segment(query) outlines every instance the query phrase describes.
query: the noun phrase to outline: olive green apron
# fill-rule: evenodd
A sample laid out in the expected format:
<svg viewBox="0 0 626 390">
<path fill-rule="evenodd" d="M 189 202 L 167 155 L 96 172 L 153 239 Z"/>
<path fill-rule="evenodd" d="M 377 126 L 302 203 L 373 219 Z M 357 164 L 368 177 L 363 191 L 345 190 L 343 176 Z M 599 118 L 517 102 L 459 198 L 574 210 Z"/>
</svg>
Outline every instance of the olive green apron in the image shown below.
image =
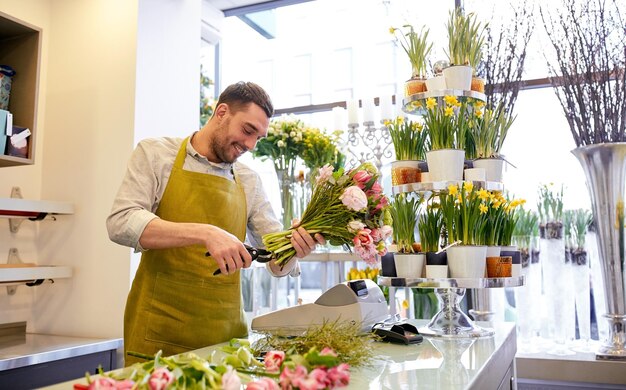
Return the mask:
<svg viewBox="0 0 626 390">
<path fill-rule="evenodd" d="M 212 276 L 217 264 L 213 258 L 205 256 L 206 248 L 200 244 L 189 247 L 147 251 L 143 253 L 126 305 L 124 320 L 124 352 L 131 351 L 151 355 L 163 349 L 163 356 L 175 354 L 226 341 L 234 337 L 244 337 L 248 332 L 243 310 L 239 271 L 229 275 Z M 219 176 L 183 170 L 188 138 L 185 138 L 179 150 L 168 183 L 156 214 L 164 220 L 175 222 L 189 222 L 211 224 L 224 229 L 244 241 L 247 220 L 245 194 L 235 175 L 235 182 Z M 126 365 L 140 361 L 125 354 Z"/>
</svg>

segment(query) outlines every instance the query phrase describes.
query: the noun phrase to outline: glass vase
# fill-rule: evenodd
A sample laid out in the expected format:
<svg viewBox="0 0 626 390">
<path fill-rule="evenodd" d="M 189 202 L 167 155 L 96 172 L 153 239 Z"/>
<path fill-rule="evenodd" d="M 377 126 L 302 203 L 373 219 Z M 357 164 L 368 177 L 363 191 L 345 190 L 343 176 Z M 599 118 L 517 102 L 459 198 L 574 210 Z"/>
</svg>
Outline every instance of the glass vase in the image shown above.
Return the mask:
<svg viewBox="0 0 626 390">
<path fill-rule="evenodd" d="M 533 289 L 537 285 L 532 283 L 532 278 L 537 276 L 532 274 L 531 259 L 531 236 L 515 236 L 512 241 L 518 248 L 520 252 L 521 262 L 521 274 L 525 279 L 524 285 L 514 289 L 515 301 L 517 312 L 518 346 L 518 351 L 525 353 L 536 353 L 540 350 L 534 340 L 533 327 L 533 323 L 537 314 L 535 309 L 537 302 Z"/>
<path fill-rule="evenodd" d="M 543 283 L 546 299 L 549 307 L 546 320 L 550 327 L 550 337 L 554 342 L 554 346 L 547 351 L 550 354 L 561 356 L 574 354 L 567 346 L 569 332 L 568 328 L 569 316 L 575 314 L 568 309 L 574 299 L 570 290 L 572 286 L 571 277 L 571 265 L 566 263 L 565 250 L 565 244 L 563 236 L 563 224 L 559 221 L 553 221 L 546 224 L 544 228 L 544 234 L 541 240 L 541 251 L 544 255 L 543 270 L 544 279 Z"/>
<path fill-rule="evenodd" d="M 591 352 L 590 344 L 591 332 L 590 305 L 590 277 L 588 257 L 587 251 L 583 248 L 576 248 L 571 252 L 573 282 L 576 287 L 575 292 L 576 317 L 578 325 L 578 339 L 572 343 L 572 350 L 579 352 Z"/>
<path fill-rule="evenodd" d="M 293 218 L 295 218 L 295 204 L 294 200 L 295 186 L 294 167 L 291 166 L 285 169 L 276 168 L 277 177 L 280 191 L 281 201 L 281 218 L 284 229 L 288 229 L 291 227 Z"/>
</svg>

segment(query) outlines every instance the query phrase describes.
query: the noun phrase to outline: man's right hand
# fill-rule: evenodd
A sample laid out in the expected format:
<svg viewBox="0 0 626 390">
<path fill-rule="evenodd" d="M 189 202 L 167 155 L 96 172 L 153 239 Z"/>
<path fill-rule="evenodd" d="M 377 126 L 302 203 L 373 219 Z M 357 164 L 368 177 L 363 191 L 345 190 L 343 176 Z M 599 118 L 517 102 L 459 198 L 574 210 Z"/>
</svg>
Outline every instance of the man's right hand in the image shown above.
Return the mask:
<svg viewBox="0 0 626 390">
<path fill-rule="evenodd" d="M 209 233 L 204 242 L 207 251 L 213 259 L 215 259 L 222 274 L 226 275 L 230 273 L 234 272 L 238 269 L 251 267 L 252 257 L 239 239 L 227 231 L 211 225 L 207 225 L 209 229 Z"/>
<path fill-rule="evenodd" d="M 252 261 L 251 256 L 238 238 L 226 231 L 213 225 L 193 223 L 177 223 L 155 218 L 147 224 L 140 238 L 140 245 L 146 249 L 161 249 L 181 247 L 202 244 L 215 260 L 222 273 L 226 275 L 242 268 L 248 268 Z"/>
</svg>

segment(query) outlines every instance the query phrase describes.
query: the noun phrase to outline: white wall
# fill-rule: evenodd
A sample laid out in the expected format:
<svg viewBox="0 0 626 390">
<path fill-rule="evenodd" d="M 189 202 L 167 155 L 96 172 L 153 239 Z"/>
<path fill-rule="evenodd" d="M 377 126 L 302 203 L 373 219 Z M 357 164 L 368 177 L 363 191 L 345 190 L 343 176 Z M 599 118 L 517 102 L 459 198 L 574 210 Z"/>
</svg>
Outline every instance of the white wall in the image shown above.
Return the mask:
<svg viewBox="0 0 626 390">
<path fill-rule="evenodd" d="M 45 127 L 44 115 L 45 107 L 45 101 L 42 97 L 46 92 L 47 73 L 46 68 L 49 37 L 47 33 L 50 25 L 50 6 L 48 0 L 34 0 L 27 2 L 19 2 L 8 0 L 0 0 L 0 10 L 20 20 L 43 29 L 42 40 L 42 54 L 40 68 L 39 92 L 37 122 L 37 138 L 35 146 L 35 164 L 31 166 L 0 168 L 0 197 L 6 198 L 10 197 L 12 186 L 20 186 L 24 198 L 39 199 L 41 194 L 42 176 L 43 134 L 39 132 Z M 6 263 L 9 248 L 14 247 L 18 248 L 21 259 L 25 262 L 41 262 L 37 248 L 38 224 L 27 221 L 23 222 L 17 235 L 10 233 L 8 219 L 0 219 L 0 263 Z M 6 288 L 0 288 L 0 323 L 20 321 L 31 321 L 35 298 L 33 289 L 24 286 L 17 288 L 17 293 L 12 296 L 7 295 Z M 15 83 L 19 82 L 19 75 L 16 74 Z"/>
<path fill-rule="evenodd" d="M 163 0 L 33 0 L 26 2 L 0 0 L 0 10 L 43 28 L 44 41 L 38 117 L 36 163 L 33 167 L 0 168 L 0 197 L 8 197 L 11 185 L 20 185 L 26 198 L 71 201 L 75 206 L 75 215 L 59 217 L 57 221 L 24 222 L 17 236 L 0 227 L 0 263 L 10 246 L 18 246 L 24 261 L 35 261 L 40 264 L 60 264 L 73 266 L 74 277 L 34 288 L 20 287 L 12 298 L 0 290 L 0 323 L 27 319 L 29 331 L 91 337 L 122 337 L 123 313 L 130 280 L 130 250 L 110 242 L 105 227 L 105 220 L 125 170 L 127 160 L 137 140 L 149 136 L 168 134 L 185 135 L 196 129 L 198 124 L 200 0 L 173 1 Z"/>
</svg>

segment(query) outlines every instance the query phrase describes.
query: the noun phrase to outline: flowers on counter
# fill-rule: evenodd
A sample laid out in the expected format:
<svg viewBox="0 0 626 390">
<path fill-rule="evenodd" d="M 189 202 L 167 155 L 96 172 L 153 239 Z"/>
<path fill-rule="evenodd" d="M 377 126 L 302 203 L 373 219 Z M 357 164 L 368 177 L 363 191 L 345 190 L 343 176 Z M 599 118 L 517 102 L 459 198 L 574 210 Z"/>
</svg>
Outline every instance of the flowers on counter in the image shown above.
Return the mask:
<svg viewBox="0 0 626 390">
<path fill-rule="evenodd" d="M 391 236 L 392 231 L 387 209 L 389 203 L 378 180 L 379 172 L 371 163 L 365 163 L 345 173 L 342 167 L 336 173 L 330 165 L 326 165 L 320 169 L 311 199 L 302 216 L 300 225 L 312 234 L 321 233 L 331 245 L 353 247 L 356 253 L 369 264 L 377 263 L 376 255 L 385 255 L 387 250 L 384 240 Z M 267 250 L 272 251 L 277 265 L 284 266 L 295 256 L 296 252 L 291 242 L 292 229 L 264 235 L 263 242 Z"/>
<path fill-rule="evenodd" d="M 248 340 L 234 339 L 220 350 L 226 354 L 217 365 L 214 362 L 217 350 L 206 360 L 193 353 L 186 353 L 164 358 L 159 351 L 154 357 L 133 353 L 129 354 L 147 359 L 146 363 L 137 363 L 120 371 L 104 374 L 93 380 L 87 375 L 88 386 L 75 384 L 73 389 L 141 389 L 158 390 L 191 388 L 237 390 L 245 383 L 248 390 L 309 389 L 332 389 L 348 386 L 350 379 L 350 365 L 342 363 L 336 352 L 328 347 L 319 351 L 314 347 L 304 354 L 293 353 L 288 355 L 282 351 L 268 351 L 261 362 L 256 358 Z"/>
</svg>

